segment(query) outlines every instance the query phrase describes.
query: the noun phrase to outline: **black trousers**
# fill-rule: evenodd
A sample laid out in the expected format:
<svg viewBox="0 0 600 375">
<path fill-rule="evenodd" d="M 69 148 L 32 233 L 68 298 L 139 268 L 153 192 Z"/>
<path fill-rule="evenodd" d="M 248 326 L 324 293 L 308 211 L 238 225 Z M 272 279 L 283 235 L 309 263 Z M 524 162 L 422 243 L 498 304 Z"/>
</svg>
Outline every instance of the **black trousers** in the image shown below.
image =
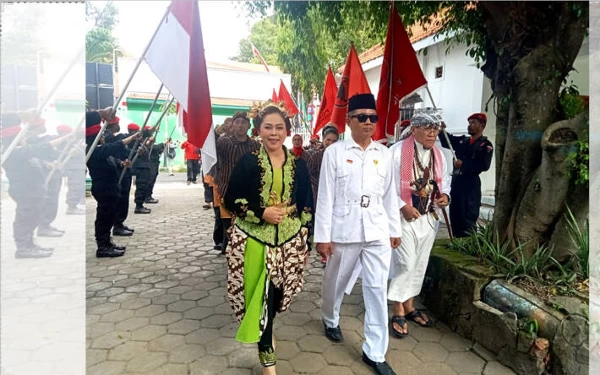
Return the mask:
<svg viewBox="0 0 600 375">
<path fill-rule="evenodd" d="M 228 236 L 228 231 L 231 226 L 232 219 L 230 218 L 222 218 L 221 220 L 222 224 L 223 236 L 223 240 L 222 245 L 223 243 L 223 248 L 226 249 L 228 244 L 229 239 Z"/>
<path fill-rule="evenodd" d="M 263 333 L 258 344 L 258 348 L 259 352 L 263 352 L 267 351 L 273 347 L 273 321 L 275 317 L 277 311 L 280 307 L 283 299 L 283 292 L 281 289 L 275 288 L 272 282 L 270 282 L 267 303 L 267 312 L 268 320 Z"/>
<path fill-rule="evenodd" d="M 59 199 L 60 192 L 62 185 L 62 175 L 59 173 L 54 173 L 54 174 L 50 181 L 49 181 L 42 209 L 39 213 L 40 216 L 39 223 L 40 226 L 47 226 L 51 224 L 56 218 L 58 213 Z"/>
<path fill-rule="evenodd" d="M 124 223 L 128 216 L 129 208 L 130 194 L 132 183 L 132 175 L 130 171 L 127 171 L 124 176 L 120 186 L 120 196 L 117 205 L 117 211 L 115 217 L 114 223 L 114 227 L 123 227 Z"/>
<path fill-rule="evenodd" d="M 159 163 L 151 163 L 150 176 L 150 180 L 149 193 L 148 198 L 152 197 L 153 195 L 153 189 L 155 185 L 159 171 Z"/>
<path fill-rule="evenodd" d="M 136 188 L 134 200 L 138 207 L 142 206 L 146 199 L 149 195 L 151 171 L 150 168 L 139 168 L 135 170 L 136 180 Z"/>
<path fill-rule="evenodd" d="M 9 195 L 16 203 L 16 210 L 13 225 L 13 236 L 18 249 L 21 247 L 26 247 L 33 244 L 34 231 L 39 226 L 40 214 L 44 204 L 44 194 L 41 190 L 36 193 L 31 191 L 26 187 L 11 186 L 8 191 Z"/>
<path fill-rule="evenodd" d="M 74 207 L 81 203 L 85 198 L 85 183 L 86 175 L 85 170 L 69 169 L 64 171 L 67 178 L 67 186 L 68 190 L 66 196 L 66 202 L 69 207 Z"/>
<path fill-rule="evenodd" d="M 212 203 L 214 200 L 213 187 L 208 184 L 205 182 L 203 182 L 204 190 L 204 199 L 205 203 Z M 204 181 L 204 176 L 202 172 L 202 181 Z"/>
<path fill-rule="evenodd" d="M 452 230 L 455 237 L 465 237 L 469 236 L 470 232 L 476 229 L 476 225 L 479 214 L 481 203 L 481 182 L 479 176 L 455 175 L 452 180 L 451 189 L 450 218 Z"/>
<path fill-rule="evenodd" d="M 194 182 L 197 180 L 197 176 L 199 172 L 200 168 L 199 167 L 199 161 L 197 160 L 192 160 L 188 159 L 187 162 L 187 181 Z"/>
<path fill-rule="evenodd" d="M 223 228 L 223 223 L 220 216 L 220 211 L 219 207 L 215 207 L 217 208 L 213 208 L 215 215 L 215 220 L 213 232 L 213 240 L 215 245 L 223 244 L 224 237 Z"/>
<path fill-rule="evenodd" d="M 118 187 L 116 187 L 112 192 L 92 187 L 92 194 L 97 202 L 96 218 L 95 223 L 95 238 L 98 246 L 108 246 L 111 242 L 111 232 L 115 218 L 117 213 L 117 209 L 120 198 Z"/>
</svg>

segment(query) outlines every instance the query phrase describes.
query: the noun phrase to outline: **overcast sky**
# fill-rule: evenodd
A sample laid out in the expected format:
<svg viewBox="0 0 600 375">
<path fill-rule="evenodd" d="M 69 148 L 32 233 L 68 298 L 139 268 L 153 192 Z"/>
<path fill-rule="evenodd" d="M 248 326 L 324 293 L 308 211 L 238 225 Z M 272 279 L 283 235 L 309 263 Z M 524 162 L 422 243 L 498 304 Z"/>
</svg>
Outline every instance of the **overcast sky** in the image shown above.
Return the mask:
<svg viewBox="0 0 600 375">
<path fill-rule="evenodd" d="M 249 35 L 249 27 L 248 23 L 253 24 L 257 19 L 250 20 L 243 16 L 242 11 L 231 1 L 204 1 L 199 1 L 200 14 L 206 55 L 207 60 L 214 61 L 219 61 L 235 56 L 238 52 L 239 40 Z M 114 34 L 118 39 L 123 49 L 135 56 L 139 56 L 151 37 L 166 9 L 170 1 L 120 1 L 115 1 L 119 11 L 119 22 Z M 102 7 L 105 2 L 94 2 L 97 6 Z"/>
</svg>

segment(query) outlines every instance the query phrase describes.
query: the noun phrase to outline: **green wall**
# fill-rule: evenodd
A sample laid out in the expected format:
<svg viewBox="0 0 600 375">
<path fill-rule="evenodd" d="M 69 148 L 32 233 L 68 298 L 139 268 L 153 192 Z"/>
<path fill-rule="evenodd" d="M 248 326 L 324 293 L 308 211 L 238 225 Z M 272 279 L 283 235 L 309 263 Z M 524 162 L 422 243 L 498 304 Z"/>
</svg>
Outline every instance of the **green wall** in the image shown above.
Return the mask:
<svg viewBox="0 0 600 375">
<path fill-rule="evenodd" d="M 145 117 L 151 106 L 153 101 L 149 99 L 145 99 L 127 98 L 127 117 L 140 126 L 144 123 Z M 156 143 L 162 143 L 169 134 L 172 134 L 171 138 L 175 141 L 185 142 L 185 138 L 177 127 L 177 117 L 175 113 L 164 117 L 157 136 Z M 248 111 L 249 107 L 214 105 L 212 107 L 212 117 L 214 125 L 222 124 L 225 118 L 230 117 L 237 111 Z M 161 106 L 165 104 L 165 100 L 159 100 L 155 106 L 147 125 L 152 126 L 157 122 L 161 114 Z M 174 166 L 185 166 L 184 161 L 184 152 L 179 148 L 174 162 Z M 121 123 L 121 129 L 126 129 L 128 124 Z M 165 166 L 164 155 L 160 166 Z"/>
</svg>

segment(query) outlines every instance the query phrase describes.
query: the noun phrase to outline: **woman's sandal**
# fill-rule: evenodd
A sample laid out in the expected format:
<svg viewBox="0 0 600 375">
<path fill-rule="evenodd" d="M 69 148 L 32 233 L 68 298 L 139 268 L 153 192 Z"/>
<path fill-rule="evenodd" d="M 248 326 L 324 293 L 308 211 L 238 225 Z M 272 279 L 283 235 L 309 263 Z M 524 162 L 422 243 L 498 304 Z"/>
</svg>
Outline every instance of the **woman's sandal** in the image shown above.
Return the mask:
<svg viewBox="0 0 600 375">
<path fill-rule="evenodd" d="M 395 329 L 393 324 L 395 323 L 399 325 L 400 327 L 404 327 L 407 322 L 406 321 L 404 316 L 398 315 L 394 315 L 391 319 L 391 328 L 393 336 L 397 338 L 403 338 L 407 336 L 408 336 L 408 332 L 404 333 L 399 331 Z M 406 329 L 408 330 L 408 325 L 406 325 Z"/>
<path fill-rule="evenodd" d="M 425 316 L 418 310 L 413 310 L 413 311 L 407 314 L 406 315 L 406 319 L 407 319 L 413 322 L 422 327 L 429 327 L 433 326 L 433 321 L 428 317 L 427 316 L 427 321 L 424 323 L 418 321 L 419 317 L 422 321 L 425 321 Z"/>
</svg>

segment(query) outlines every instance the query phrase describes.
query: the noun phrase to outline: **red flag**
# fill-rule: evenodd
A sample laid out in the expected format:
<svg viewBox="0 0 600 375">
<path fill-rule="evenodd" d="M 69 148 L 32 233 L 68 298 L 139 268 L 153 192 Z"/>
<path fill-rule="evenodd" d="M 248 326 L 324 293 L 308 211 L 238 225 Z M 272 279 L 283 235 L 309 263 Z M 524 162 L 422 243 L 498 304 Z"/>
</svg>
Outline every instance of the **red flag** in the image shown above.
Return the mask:
<svg viewBox="0 0 600 375">
<path fill-rule="evenodd" d="M 252 42 L 250 42 L 253 54 L 259 58 L 259 59 L 265 67 L 268 73 L 269 71 L 268 65 L 263 57 L 258 50 L 254 45 Z"/>
<path fill-rule="evenodd" d="M 272 99 L 273 102 L 278 102 L 279 100 L 277 93 L 275 89 L 276 88 L 273 88 Z"/>
<path fill-rule="evenodd" d="M 348 99 L 357 94 L 371 93 L 370 89 L 354 46 L 352 45 L 350 52 L 347 59 L 342 78 L 335 102 L 331 119 L 332 122 L 338 127 L 340 134 L 345 131 L 346 119 L 348 107 Z"/>
<path fill-rule="evenodd" d="M 279 97 L 278 96 L 279 101 L 283 101 L 288 111 L 288 115 L 292 117 L 296 115 L 299 111 L 293 100 L 293 99 L 289 93 L 282 80 L 280 80 Z"/>
<path fill-rule="evenodd" d="M 212 112 L 200 19 L 197 1 L 182 1 L 172 0 L 168 13 L 159 26 L 155 36 L 144 58 L 151 69 L 165 85 L 184 109 L 183 120 L 188 141 L 202 148 L 203 168 L 206 173 L 216 162 L 216 150 L 214 134 L 212 123 Z"/>
<path fill-rule="evenodd" d="M 333 73 L 330 66 L 328 72 L 326 78 L 324 89 L 324 93 L 321 101 L 318 115 L 313 132 L 313 135 L 317 135 L 320 130 L 331 120 L 332 113 L 334 105 L 338 92 Z"/>
<path fill-rule="evenodd" d="M 379 118 L 373 139 L 379 141 L 393 136 L 395 132 L 395 127 L 400 117 L 400 105 L 402 101 L 427 83 L 420 66 L 417 57 L 400 17 L 392 4 L 390 10 L 386 40 L 377 101 L 377 111 Z"/>
</svg>

